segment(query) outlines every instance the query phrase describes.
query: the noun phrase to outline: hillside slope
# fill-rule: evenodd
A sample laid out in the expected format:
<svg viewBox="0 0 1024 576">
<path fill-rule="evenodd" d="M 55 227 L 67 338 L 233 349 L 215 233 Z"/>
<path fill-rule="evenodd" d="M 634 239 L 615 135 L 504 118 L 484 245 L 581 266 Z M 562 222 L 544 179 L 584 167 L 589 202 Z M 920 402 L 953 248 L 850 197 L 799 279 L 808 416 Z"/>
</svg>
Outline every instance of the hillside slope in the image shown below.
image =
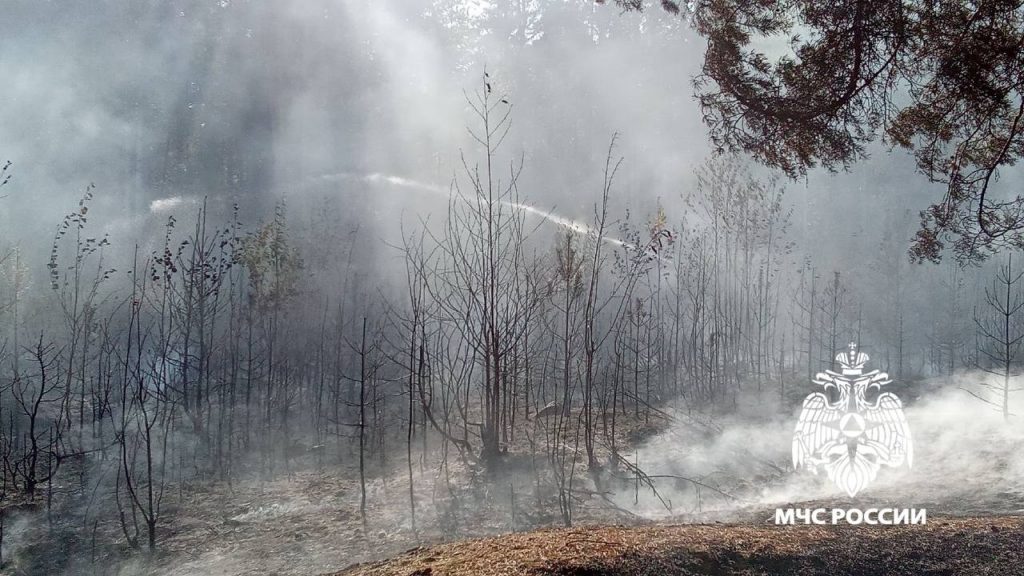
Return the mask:
<svg viewBox="0 0 1024 576">
<path fill-rule="evenodd" d="M 564 576 L 689 575 L 819 574 L 859 576 L 903 574 L 956 575 L 1024 575 L 1024 516 L 934 518 L 925 526 L 792 526 L 720 524 L 706 525 L 663 525 L 636 527 L 584 527 L 538 531 L 414 549 L 387 561 L 353 566 L 333 576 L 428 576 L 555 575 Z"/>
</svg>

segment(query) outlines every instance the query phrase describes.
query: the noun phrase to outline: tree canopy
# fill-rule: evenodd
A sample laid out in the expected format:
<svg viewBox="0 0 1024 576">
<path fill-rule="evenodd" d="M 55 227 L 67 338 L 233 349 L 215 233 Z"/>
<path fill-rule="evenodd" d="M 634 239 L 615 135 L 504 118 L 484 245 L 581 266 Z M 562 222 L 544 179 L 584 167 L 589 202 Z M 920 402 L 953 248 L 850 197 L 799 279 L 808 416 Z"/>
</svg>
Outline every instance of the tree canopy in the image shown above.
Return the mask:
<svg viewBox="0 0 1024 576">
<path fill-rule="evenodd" d="M 910 248 L 911 259 L 938 261 L 948 246 L 960 262 L 980 261 L 1001 248 L 1024 248 L 1024 199 L 1005 182 L 998 186 L 999 172 L 1015 164 L 1024 151 L 1024 2 L 1000 0 L 836 0 L 828 3 L 790 0 L 701 0 L 689 5 L 695 28 L 708 42 L 703 68 L 695 81 L 697 96 L 714 145 L 720 150 L 747 152 L 760 162 L 798 178 L 812 168 L 843 169 L 866 156 L 865 147 L 881 135 L 888 144 L 911 151 L 922 176 L 945 187 L 943 198 L 920 212 L 921 224 Z M 755 48 L 766 39 L 784 39 L 789 49 L 778 58 Z M 638 2 L 618 0 L 621 8 L 638 9 Z M 680 4 L 666 1 L 662 7 L 675 13 Z"/>
</svg>

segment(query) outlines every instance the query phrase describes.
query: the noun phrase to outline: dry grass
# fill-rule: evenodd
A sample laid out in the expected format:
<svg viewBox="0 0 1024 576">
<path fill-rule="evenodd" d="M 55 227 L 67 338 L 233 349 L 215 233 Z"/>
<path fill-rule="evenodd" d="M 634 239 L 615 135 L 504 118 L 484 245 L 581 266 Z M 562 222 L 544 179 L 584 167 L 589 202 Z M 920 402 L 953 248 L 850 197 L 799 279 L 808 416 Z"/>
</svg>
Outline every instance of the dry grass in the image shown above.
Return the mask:
<svg viewBox="0 0 1024 576">
<path fill-rule="evenodd" d="M 922 526 L 790 526 L 717 524 L 713 525 L 666 525 L 637 527 L 585 527 L 545 530 L 414 549 L 387 561 L 350 567 L 335 576 L 428 576 L 556 575 L 567 576 L 660 575 L 711 575 L 796 574 L 861 575 L 918 574 L 943 575 L 1024 574 L 1024 516 L 966 518 L 937 518 Z"/>
</svg>

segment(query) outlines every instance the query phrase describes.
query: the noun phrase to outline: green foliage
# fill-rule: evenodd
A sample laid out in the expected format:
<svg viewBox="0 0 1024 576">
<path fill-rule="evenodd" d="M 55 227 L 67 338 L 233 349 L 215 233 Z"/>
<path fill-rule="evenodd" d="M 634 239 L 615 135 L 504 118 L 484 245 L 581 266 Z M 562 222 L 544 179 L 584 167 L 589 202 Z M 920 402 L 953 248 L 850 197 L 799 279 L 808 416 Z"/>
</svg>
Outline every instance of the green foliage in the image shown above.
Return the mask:
<svg viewBox="0 0 1024 576">
<path fill-rule="evenodd" d="M 948 246 L 960 262 L 978 261 L 1003 248 L 1024 248 L 1024 197 L 1013 190 L 995 190 L 1000 171 L 1013 167 L 1024 154 L 1024 10 L 1019 2 L 938 0 L 840 0 L 828 3 L 763 0 L 702 0 L 685 5 L 697 30 L 708 42 L 702 72 L 694 82 L 712 141 L 720 151 L 741 151 L 796 178 L 813 168 L 843 169 L 866 157 L 866 146 L 883 133 L 888 142 L 914 154 L 918 170 L 930 182 L 945 185 L 942 199 L 921 212 L 921 226 L 909 252 L 912 259 L 937 261 Z M 622 9 L 643 9 L 641 2 L 616 0 Z M 679 13 L 677 2 L 662 2 L 667 11 Z"/>
<path fill-rule="evenodd" d="M 263 225 L 243 239 L 238 255 L 238 261 L 244 265 L 248 272 L 251 303 L 261 309 L 270 309 L 284 306 L 297 292 L 297 288 L 303 266 L 303 262 L 297 250 L 290 245 L 285 214 L 284 203 L 276 205 L 274 220 Z"/>
</svg>

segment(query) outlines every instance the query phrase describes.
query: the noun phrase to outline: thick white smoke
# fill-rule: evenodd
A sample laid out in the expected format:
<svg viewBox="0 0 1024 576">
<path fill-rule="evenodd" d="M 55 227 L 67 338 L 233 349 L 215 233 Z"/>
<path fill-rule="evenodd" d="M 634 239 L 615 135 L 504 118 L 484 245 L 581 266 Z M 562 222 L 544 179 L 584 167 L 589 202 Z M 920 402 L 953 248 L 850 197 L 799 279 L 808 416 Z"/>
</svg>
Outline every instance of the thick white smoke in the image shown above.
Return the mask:
<svg viewBox="0 0 1024 576">
<path fill-rule="evenodd" d="M 632 455 L 646 473 L 656 477 L 655 484 L 662 496 L 673 503 L 670 511 L 642 485 L 638 491 L 625 490 L 616 495 L 620 505 L 650 518 L 696 515 L 707 518 L 760 518 L 764 511 L 789 504 L 813 501 L 855 503 L 881 502 L 928 508 L 929 514 L 1010 513 L 1024 511 L 1024 432 L 1019 415 L 1024 413 L 1024 393 L 1011 393 L 1011 418 L 1004 421 L 1001 410 L 970 395 L 988 375 L 977 372 L 963 372 L 952 378 L 917 383 L 918 397 L 903 399 L 915 451 L 913 467 L 883 468 L 873 483 L 851 500 L 825 476 L 792 471 L 790 448 L 801 404 L 779 407 L 777 397 L 736 416 L 698 420 L 679 413 L 672 428 L 646 442 Z M 1021 389 L 1024 377 L 1014 377 L 1010 389 Z M 817 390 L 809 383 L 806 388 L 808 394 Z"/>
</svg>

